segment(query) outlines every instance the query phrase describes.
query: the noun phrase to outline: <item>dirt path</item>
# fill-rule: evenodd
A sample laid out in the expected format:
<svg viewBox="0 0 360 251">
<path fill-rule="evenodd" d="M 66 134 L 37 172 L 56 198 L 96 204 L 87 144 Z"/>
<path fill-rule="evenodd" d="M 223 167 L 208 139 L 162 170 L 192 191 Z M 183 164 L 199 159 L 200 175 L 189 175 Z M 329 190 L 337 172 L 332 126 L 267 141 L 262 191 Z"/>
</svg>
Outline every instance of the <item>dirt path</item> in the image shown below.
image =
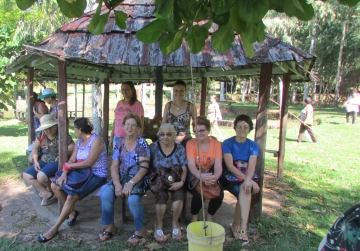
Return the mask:
<svg viewBox="0 0 360 251">
<path fill-rule="evenodd" d="M 0 215 L 0 236 L 10 238 L 14 240 L 20 240 L 26 245 L 35 245 L 37 235 L 47 230 L 56 221 L 58 213 L 58 205 L 56 202 L 46 207 L 40 205 L 40 198 L 32 187 L 27 187 L 21 180 L 17 180 L 0 187 L 0 202 L 4 208 Z M 76 226 L 68 227 L 65 223 L 60 229 L 60 238 L 56 238 L 52 243 L 63 242 L 69 240 L 75 241 L 92 249 L 99 249 L 101 245 L 98 240 L 98 235 L 102 229 L 101 220 L 101 210 L 99 197 L 93 196 L 89 196 L 76 204 L 76 208 L 80 213 Z M 234 208 L 236 202 L 231 194 L 225 192 L 223 204 L 215 216 L 214 221 L 224 226 L 228 242 L 234 241 L 231 235 L 229 225 L 232 219 Z M 127 215 L 126 223 L 122 225 L 121 218 L 121 199 L 115 201 L 115 223 L 118 229 L 117 234 L 110 239 L 109 242 L 125 241 L 133 232 L 134 228 L 130 213 L 127 208 L 126 217 Z M 264 188 L 263 207 L 263 213 L 271 216 L 276 210 L 280 208 L 282 199 L 281 195 L 270 185 L 271 188 Z M 148 243 L 153 247 L 157 247 L 155 242 L 152 237 L 155 224 L 155 214 L 145 213 L 145 222 L 148 236 Z M 153 205 L 154 197 L 149 191 L 143 198 L 143 203 L 145 207 L 145 212 Z M 171 228 L 171 215 L 166 212 L 164 220 L 165 229 L 164 233 L 170 236 Z M 190 208 L 191 196 L 188 192 L 187 205 L 187 213 L 186 222 L 188 223 L 190 219 Z M 265 180 L 265 186 L 273 181 L 274 177 L 266 175 Z M 1 246 L 0 250 L 6 250 L 7 248 Z M 187 228 L 182 226 L 184 231 Z M 182 235 L 186 236 L 185 231 Z"/>
</svg>

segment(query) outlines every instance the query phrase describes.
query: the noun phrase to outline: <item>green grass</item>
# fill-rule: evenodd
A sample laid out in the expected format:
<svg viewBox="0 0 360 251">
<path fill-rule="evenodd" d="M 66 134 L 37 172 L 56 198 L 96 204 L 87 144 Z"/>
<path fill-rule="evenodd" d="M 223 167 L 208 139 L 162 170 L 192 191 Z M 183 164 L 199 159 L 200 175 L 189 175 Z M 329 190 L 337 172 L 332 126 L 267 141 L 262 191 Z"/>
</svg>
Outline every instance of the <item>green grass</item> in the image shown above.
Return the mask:
<svg viewBox="0 0 360 251">
<path fill-rule="evenodd" d="M 303 144 L 296 143 L 299 126 L 299 122 L 294 119 L 289 119 L 287 130 L 284 172 L 284 178 L 275 180 L 266 186 L 277 191 L 283 196 L 281 207 L 272 217 L 264 216 L 257 222 L 252 223 L 260 237 L 244 249 L 251 250 L 297 250 L 301 251 L 316 250 L 319 243 L 335 220 L 348 208 L 358 202 L 360 185 L 358 181 L 360 156 L 358 144 L 360 133 L 360 125 L 350 126 L 345 126 L 345 111 L 341 109 L 315 107 L 315 117 L 320 124 L 314 126 L 319 143 L 315 144 L 308 142 L 305 136 Z M 19 178 L 22 171 L 26 165 L 25 151 L 27 146 L 27 126 L 23 123 L 14 123 L 14 120 L 0 120 L 0 142 L 3 147 L 0 150 L 0 184 Z M 267 133 L 266 149 L 274 150 L 278 148 L 279 129 L 269 129 Z M 265 153 L 265 172 L 277 174 L 277 159 L 270 154 Z M 124 242 L 103 244 L 101 250 L 116 250 L 129 248 Z M 35 246 L 29 247 L 17 241 L 7 250 L 41 250 Z M 67 248 L 71 250 L 82 250 L 87 248 L 67 241 L 61 248 Z M 184 243 L 169 244 L 166 248 L 170 250 L 183 250 L 188 249 Z M 256 109 L 256 105 L 247 105 L 231 104 L 239 107 L 240 113 Z M 240 244 L 236 242 L 225 246 L 223 250 L 241 250 Z M 226 138 L 235 134 L 231 128 L 222 128 Z M 0 246 L 8 246 L 12 241 L 1 236 Z M 288 109 L 296 115 L 299 115 L 302 107 L 296 106 Z M 132 247 L 128 250 L 141 250 L 136 247 Z M 271 106 L 272 110 L 276 111 L 276 107 Z M 249 136 L 253 139 L 254 131 Z"/>
</svg>

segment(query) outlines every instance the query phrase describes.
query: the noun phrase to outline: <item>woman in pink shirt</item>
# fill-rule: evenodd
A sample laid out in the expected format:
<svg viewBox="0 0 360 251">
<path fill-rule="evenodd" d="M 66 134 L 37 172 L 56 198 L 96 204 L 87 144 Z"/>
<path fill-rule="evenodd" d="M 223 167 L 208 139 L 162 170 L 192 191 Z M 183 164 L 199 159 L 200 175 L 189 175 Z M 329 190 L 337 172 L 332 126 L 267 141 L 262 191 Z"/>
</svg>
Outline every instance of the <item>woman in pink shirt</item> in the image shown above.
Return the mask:
<svg viewBox="0 0 360 251">
<path fill-rule="evenodd" d="M 142 105 L 140 101 L 138 101 L 134 84 L 130 81 L 129 81 L 122 83 L 121 91 L 124 98 L 119 101 L 115 109 L 115 117 L 109 143 L 109 146 L 114 148 L 120 139 L 120 137 L 125 137 L 126 135 L 123 126 L 122 127 L 124 117 L 130 112 L 134 112 L 140 117 L 142 126 L 140 127 L 143 128 L 144 122 L 144 110 Z M 142 129 L 139 129 L 138 135 L 142 135 Z"/>
</svg>

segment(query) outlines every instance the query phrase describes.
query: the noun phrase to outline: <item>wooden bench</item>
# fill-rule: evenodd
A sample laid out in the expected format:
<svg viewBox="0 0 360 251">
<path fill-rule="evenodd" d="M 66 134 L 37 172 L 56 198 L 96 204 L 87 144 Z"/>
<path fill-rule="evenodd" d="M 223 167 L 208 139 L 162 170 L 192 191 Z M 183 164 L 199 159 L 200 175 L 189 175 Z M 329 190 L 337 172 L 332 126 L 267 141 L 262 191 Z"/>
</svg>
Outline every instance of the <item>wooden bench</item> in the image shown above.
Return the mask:
<svg viewBox="0 0 360 251">
<path fill-rule="evenodd" d="M 275 150 L 271 150 L 265 149 L 265 152 L 270 153 L 274 154 L 273 155 L 273 157 L 278 157 L 279 155 L 279 151 Z"/>
<path fill-rule="evenodd" d="M 70 118 L 75 117 L 75 114 L 78 115 L 78 114 L 84 112 L 82 111 L 67 111 L 68 113 L 68 117 Z M 79 116 L 76 116 L 76 118 L 79 117 Z M 81 118 L 82 116 L 83 115 L 80 116 Z"/>
</svg>

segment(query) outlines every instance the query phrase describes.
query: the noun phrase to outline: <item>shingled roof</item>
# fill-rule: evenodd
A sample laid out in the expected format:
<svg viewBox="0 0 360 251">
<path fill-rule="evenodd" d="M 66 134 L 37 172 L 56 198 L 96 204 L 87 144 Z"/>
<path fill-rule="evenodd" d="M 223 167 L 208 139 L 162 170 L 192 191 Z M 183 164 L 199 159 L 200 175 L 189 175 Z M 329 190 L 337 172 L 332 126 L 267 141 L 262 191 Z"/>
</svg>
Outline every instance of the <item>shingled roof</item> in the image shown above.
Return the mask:
<svg viewBox="0 0 360 251">
<path fill-rule="evenodd" d="M 237 34 L 230 49 L 222 54 L 213 51 L 211 44 L 212 33 L 216 28 L 215 23 L 209 31 L 209 37 L 206 41 L 204 49 L 196 55 L 190 53 L 187 43 L 184 41 L 179 49 L 168 55 L 161 52 L 158 42 L 151 44 L 145 44 L 137 39 L 136 32 L 154 19 L 154 0 L 126 0 L 115 9 L 128 13 L 125 30 L 116 26 L 114 13 L 111 12 L 103 34 L 99 35 L 92 35 L 88 30 L 88 26 L 95 11 L 91 11 L 85 14 L 80 18 L 63 26 L 44 40 L 34 46 L 26 45 L 20 56 L 5 69 L 7 73 L 20 71 L 27 73 L 29 67 L 33 67 L 35 71 L 34 79 L 38 81 L 44 81 L 57 80 L 57 59 L 66 60 L 67 64 L 67 83 L 87 83 L 109 78 L 111 82 L 121 82 L 131 80 L 135 82 L 154 82 L 156 68 L 162 65 L 164 82 L 172 82 L 178 79 L 190 79 L 190 66 L 192 65 L 194 79 L 205 77 L 215 80 L 226 81 L 230 75 L 253 76 L 260 76 L 260 64 L 265 63 L 275 63 L 272 71 L 273 75 L 281 75 L 289 71 L 293 73 L 291 77 L 291 81 L 309 81 L 309 72 L 313 66 L 315 57 L 292 46 L 270 35 L 266 35 L 266 39 L 261 43 L 254 43 L 255 55 L 252 59 L 246 57 L 241 42 L 241 37 Z M 109 10 L 104 6 L 101 12 L 105 12 Z"/>
</svg>

